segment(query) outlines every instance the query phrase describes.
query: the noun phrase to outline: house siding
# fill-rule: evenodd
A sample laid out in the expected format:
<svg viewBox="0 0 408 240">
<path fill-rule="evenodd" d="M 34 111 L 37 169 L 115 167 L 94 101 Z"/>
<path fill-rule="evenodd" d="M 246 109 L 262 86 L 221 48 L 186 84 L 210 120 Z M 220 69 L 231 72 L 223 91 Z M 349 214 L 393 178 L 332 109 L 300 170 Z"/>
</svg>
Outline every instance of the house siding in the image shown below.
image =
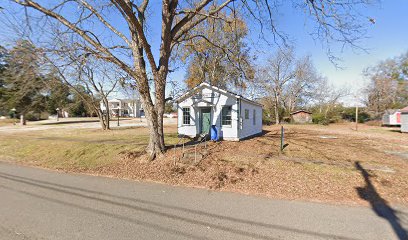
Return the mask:
<svg viewBox="0 0 408 240">
<path fill-rule="evenodd" d="M 178 131 L 179 135 L 186 135 L 191 137 L 195 137 L 201 133 L 201 116 L 200 112 L 202 107 L 211 107 L 211 125 L 215 125 L 217 128 L 219 133 L 219 137 L 225 140 L 237 141 L 241 138 L 247 137 L 262 132 L 262 107 L 242 100 L 234 95 L 222 92 L 209 87 L 204 86 L 196 91 L 194 95 L 190 96 L 179 102 L 177 106 L 178 120 Z M 224 106 L 231 106 L 231 125 L 225 126 L 222 125 L 222 110 Z M 190 107 L 190 125 L 184 125 L 183 123 L 183 107 Z M 240 124 L 240 115 L 243 116 L 245 107 L 250 110 L 250 119 L 242 119 L 242 127 Z M 254 126 L 253 122 L 253 110 L 255 109 L 257 118 Z M 240 101 L 241 103 L 241 113 L 239 114 L 240 111 Z"/>
<path fill-rule="evenodd" d="M 140 114 L 140 110 L 143 109 L 142 106 L 141 102 L 138 100 L 130 100 L 116 99 L 112 99 L 108 101 L 110 112 L 110 114 L 113 114 L 113 111 L 117 109 L 119 106 L 120 110 L 120 116 L 141 117 Z M 100 103 L 100 107 L 103 112 L 104 110 L 105 112 L 106 108 L 104 104 L 102 100 Z M 127 111 L 127 114 L 124 114 L 125 110 Z"/>
<path fill-rule="evenodd" d="M 401 132 L 408 133 L 408 112 L 403 112 L 405 113 L 401 113 Z"/>
<path fill-rule="evenodd" d="M 238 118 L 237 114 L 238 108 L 235 97 L 222 94 L 219 92 L 208 88 L 204 88 L 195 94 L 200 94 L 203 96 L 209 96 L 212 94 L 220 95 L 217 97 L 203 97 L 202 99 L 191 97 L 187 98 L 183 101 L 178 104 L 178 131 L 181 136 L 183 134 L 192 137 L 198 136 L 201 131 L 201 118 L 200 114 L 201 108 L 207 107 L 211 107 L 211 125 L 216 125 L 219 131 L 219 135 L 221 138 L 233 140 L 238 138 L 237 136 Z M 222 106 L 232 106 L 231 119 L 231 126 L 222 126 L 221 124 Z M 190 107 L 190 125 L 183 125 L 183 113 L 182 109 L 185 107 Z"/>
<path fill-rule="evenodd" d="M 262 108 L 259 106 L 250 103 L 244 100 L 241 100 L 241 115 L 242 127 L 240 127 L 240 138 L 245 138 L 253 135 L 260 134 L 262 131 Z M 256 113 L 255 121 L 255 125 L 253 124 L 253 120 L 254 116 L 253 113 L 254 109 Z M 245 118 L 245 110 L 248 110 L 248 119 Z"/>
<path fill-rule="evenodd" d="M 312 115 L 309 113 L 301 111 L 302 112 L 299 112 L 292 114 L 292 121 L 295 123 L 302 123 L 300 124 L 308 123 L 312 123 Z"/>
<path fill-rule="evenodd" d="M 392 114 L 385 113 L 382 118 L 383 124 L 384 125 L 390 126 L 395 125 L 400 125 L 401 123 L 401 112 L 396 112 Z"/>
</svg>

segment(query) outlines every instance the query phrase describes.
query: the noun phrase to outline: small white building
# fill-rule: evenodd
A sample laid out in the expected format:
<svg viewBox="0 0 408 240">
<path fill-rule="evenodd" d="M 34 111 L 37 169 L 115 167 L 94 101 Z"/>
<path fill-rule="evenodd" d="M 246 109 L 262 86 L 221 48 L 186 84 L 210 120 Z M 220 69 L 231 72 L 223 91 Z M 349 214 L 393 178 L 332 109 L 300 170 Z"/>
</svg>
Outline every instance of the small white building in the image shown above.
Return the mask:
<svg viewBox="0 0 408 240">
<path fill-rule="evenodd" d="M 210 134 L 211 124 L 216 126 L 219 138 L 226 140 L 231 140 L 235 141 L 262 133 L 262 105 L 254 101 L 245 98 L 239 95 L 216 87 L 206 83 L 201 84 L 190 90 L 186 93 L 176 100 L 178 114 L 178 134 L 194 137 L 204 134 Z"/>
<path fill-rule="evenodd" d="M 401 110 L 401 132 L 406 133 L 408 133 L 408 106 L 402 109 Z"/>
<path fill-rule="evenodd" d="M 382 125 L 387 126 L 397 126 L 401 125 L 401 111 L 398 109 L 387 109 L 384 113 L 382 119 Z"/>
<path fill-rule="evenodd" d="M 111 99 L 109 100 L 108 100 L 110 115 L 112 116 L 131 117 L 144 117 L 144 111 L 140 100 L 136 99 L 137 100 L 131 99 Z M 100 105 L 102 111 L 106 112 L 106 108 L 103 102 L 101 100 Z"/>
</svg>

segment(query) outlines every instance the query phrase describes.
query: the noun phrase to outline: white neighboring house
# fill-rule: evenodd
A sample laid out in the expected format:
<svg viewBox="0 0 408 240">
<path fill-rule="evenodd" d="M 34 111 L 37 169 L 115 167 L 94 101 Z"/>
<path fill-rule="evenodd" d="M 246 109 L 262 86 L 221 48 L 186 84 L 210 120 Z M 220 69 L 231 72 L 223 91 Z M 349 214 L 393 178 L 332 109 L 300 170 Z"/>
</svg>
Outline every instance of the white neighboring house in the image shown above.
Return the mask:
<svg viewBox="0 0 408 240">
<path fill-rule="evenodd" d="M 383 115 L 382 120 L 382 124 L 385 126 L 400 126 L 401 124 L 401 111 L 398 109 L 387 109 Z"/>
<path fill-rule="evenodd" d="M 237 94 L 218 88 L 207 83 L 202 83 L 186 93 L 176 100 L 178 114 L 178 134 L 193 137 L 210 133 L 211 125 L 215 125 L 217 129 L 218 134 L 221 139 L 236 141 L 252 136 L 262 134 L 262 105 L 254 101 L 245 98 Z"/>
<path fill-rule="evenodd" d="M 144 111 L 140 100 L 136 99 L 137 100 L 131 99 L 111 99 L 109 100 L 108 100 L 110 115 L 113 116 L 132 117 L 144 117 Z M 102 100 L 100 103 L 101 110 L 106 113 L 106 108 Z"/>
<path fill-rule="evenodd" d="M 408 106 L 402 109 L 401 110 L 401 132 L 406 133 L 408 133 Z"/>
</svg>

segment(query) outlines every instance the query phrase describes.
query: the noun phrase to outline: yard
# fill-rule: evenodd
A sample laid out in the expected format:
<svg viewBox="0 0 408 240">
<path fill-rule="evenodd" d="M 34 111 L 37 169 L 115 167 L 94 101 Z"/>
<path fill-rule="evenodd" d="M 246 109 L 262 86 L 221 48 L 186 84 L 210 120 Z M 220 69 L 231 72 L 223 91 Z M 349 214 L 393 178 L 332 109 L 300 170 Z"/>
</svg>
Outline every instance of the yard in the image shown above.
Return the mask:
<svg viewBox="0 0 408 240">
<path fill-rule="evenodd" d="M 4 127 L 0 127 L 0 158 L 5 161 L 66 171 L 101 175 L 139 180 L 146 180 L 181 185 L 240 192 L 284 199 L 295 199 L 350 204 L 367 204 L 373 201 L 385 201 L 398 204 L 408 205 L 408 135 L 399 133 L 396 129 L 361 125 L 357 133 L 351 124 L 338 124 L 329 126 L 309 125 L 285 125 L 286 135 L 285 141 L 289 144 L 282 154 L 279 150 L 280 142 L 280 127 L 272 126 L 264 126 L 264 132 L 262 136 L 239 142 L 227 142 L 209 143 L 207 155 L 197 164 L 188 164 L 181 160 L 174 165 L 174 150 L 170 148 L 164 156 L 150 163 L 144 162 L 143 151 L 148 139 L 147 127 L 139 126 L 127 126 L 106 132 L 93 128 L 78 128 L 72 127 L 45 129 L 38 128 L 34 131 L 4 131 Z M 178 128 L 173 124 L 168 124 L 165 128 L 167 146 L 172 146 L 178 141 L 176 132 Z M 176 155 L 180 155 L 181 149 L 177 148 Z"/>
</svg>

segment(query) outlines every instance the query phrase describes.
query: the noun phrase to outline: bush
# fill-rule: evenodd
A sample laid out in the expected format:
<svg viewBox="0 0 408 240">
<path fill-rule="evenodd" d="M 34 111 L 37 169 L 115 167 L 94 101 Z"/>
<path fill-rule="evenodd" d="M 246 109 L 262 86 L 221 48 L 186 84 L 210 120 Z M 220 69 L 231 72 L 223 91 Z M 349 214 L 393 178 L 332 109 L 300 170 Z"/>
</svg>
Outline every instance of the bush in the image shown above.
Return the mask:
<svg viewBox="0 0 408 240">
<path fill-rule="evenodd" d="M 313 123 L 317 124 L 328 125 L 329 123 L 329 119 L 328 119 L 323 115 L 325 114 L 317 113 L 312 115 L 312 119 Z"/>
<path fill-rule="evenodd" d="M 25 115 L 25 119 L 29 121 L 35 121 L 39 120 L 39 118 L 38 114 L 36 114 L 29 112 L 31 113 L 28 113 Z"/>
<path fill-rule="evenodd" d="M 345 108 L 341 114 L 343 119 L 347 120 L 351 122 L 355 122 L 355 108 L 353 107 L 348 107 L 350 108 Z M 359 123 L 363 123 L 370 120 L 370 115 L 366 112 L 365 108 L 360 108 L 359 111 L 358 121 Z"/>
<path fill-rule="evenodd" d="M 272 123 L 271 119 L 269 117 L 265 117 L 262 119 L 262 123 L 265 125 L 271 125 Z"/>
</svg>

